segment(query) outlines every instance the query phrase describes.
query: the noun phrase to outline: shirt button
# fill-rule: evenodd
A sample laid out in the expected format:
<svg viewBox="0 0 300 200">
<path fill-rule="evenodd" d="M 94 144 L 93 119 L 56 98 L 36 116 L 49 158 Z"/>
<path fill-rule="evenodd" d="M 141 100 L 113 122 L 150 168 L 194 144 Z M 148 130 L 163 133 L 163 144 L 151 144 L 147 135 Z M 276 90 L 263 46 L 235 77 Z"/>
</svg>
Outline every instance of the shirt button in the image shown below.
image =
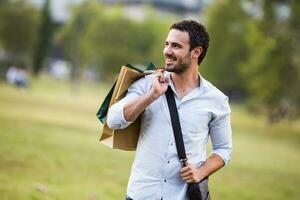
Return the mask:
<svg viewBox="0 0 300 200">
<path fill-rule="evenodd" d="M 170 162 L 171 161 L 167 161 L 168 165 Z"/>
<path fill-rule="evenodd" d="M 173 143 L 170 143 L 171 146 L 173 146 Z"/>
<path fill-rule="evenodd" d="M 164 182 L 167 182 L 166 178 L 165 180 L 164 178 Z"/>
</svg>

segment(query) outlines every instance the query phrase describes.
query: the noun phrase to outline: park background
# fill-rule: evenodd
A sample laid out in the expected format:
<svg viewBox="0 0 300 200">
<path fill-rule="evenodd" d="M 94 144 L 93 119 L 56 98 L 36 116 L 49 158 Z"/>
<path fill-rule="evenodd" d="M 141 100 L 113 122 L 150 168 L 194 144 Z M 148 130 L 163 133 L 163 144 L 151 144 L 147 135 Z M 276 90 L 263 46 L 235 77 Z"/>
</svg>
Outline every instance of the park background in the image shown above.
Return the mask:
<svg viewBox="0 0 300 200">
<path fill-rule="evenodd" d="M 124 199 L 126 188 L 134 153 L 109 149 L 98 142 L 102 125 L 96 117 L 97 110 L 115 80 L 121 65 L 131 63 L 141 68 L 151 62 L 159 66 L 163 66 L 162 48 L 170 25 L 179 19 L 194 19 L 204 23 L 211 37 L 209 50 L 204 62 L 200 67 L 201 74 L 230 97 L 232 112 L 233 142 L 234 146 L 231 164 L 210 177 L 210 187 L 213 200 L 251 200 L 262 199 L 266 200 L 299 199 L 300 193 L 300 123 L 299 116 L 300 94 L 300 0 L 191 0 L 187 1 L 155 0 L 144 1 L 116 0 L 99 1 L 69 0 L 0 0 L 0 200 L 29 199 L 58 199 L 115 200 Z M 20 87 L 6 82 L 6 72 L 13 65 L 27 73 L 26 84 Z"/>
</svg>

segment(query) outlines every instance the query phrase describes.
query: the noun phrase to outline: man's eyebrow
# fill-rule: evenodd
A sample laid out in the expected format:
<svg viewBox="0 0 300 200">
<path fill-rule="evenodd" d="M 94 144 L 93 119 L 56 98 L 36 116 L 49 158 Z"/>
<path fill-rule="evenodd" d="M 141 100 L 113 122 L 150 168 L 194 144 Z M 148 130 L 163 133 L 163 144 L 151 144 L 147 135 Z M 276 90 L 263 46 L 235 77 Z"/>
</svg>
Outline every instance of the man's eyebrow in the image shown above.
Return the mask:
<svg viewBox="0 0 300 200">
<path fill-rule="evenodd" d="M 182 47 L 183 45 L 179 43 L 175 42 L 165 41 L 166 44 L 171 44 L 173 46 L 178 46 Z"/>
<path fill-rule="evenodd" d="M 183 47 L 183 45 L 179 43 L 175 42 L 171 43 L 172 46 L 181 47 Z"/>
</svg>

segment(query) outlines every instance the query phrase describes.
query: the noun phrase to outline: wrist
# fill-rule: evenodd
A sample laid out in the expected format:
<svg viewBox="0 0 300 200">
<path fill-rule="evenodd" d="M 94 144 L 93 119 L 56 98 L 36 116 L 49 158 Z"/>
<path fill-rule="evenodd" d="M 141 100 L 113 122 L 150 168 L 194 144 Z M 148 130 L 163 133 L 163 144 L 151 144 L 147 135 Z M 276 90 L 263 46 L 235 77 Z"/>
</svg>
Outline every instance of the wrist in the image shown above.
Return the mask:
<svg viewBox="0 0 300 200">
<path fill-rule="evenodd" d="M 149 94 L 149 98 L 153 101 L 154 101 L 160 97 L 161 95 L 156 91 L 152 88 L 151 88 L 148 94 Z"/>
<path fill-rule="evenodd" d="M 204 170 L 200 170 L 202 169 L 200 168 L 197 169 L 197 173 L 198 177 L 197 175 L 198 179 L 197 181 L 199 182 L 205 178 L 206 176 L 203 171 Z"/>
</svg>

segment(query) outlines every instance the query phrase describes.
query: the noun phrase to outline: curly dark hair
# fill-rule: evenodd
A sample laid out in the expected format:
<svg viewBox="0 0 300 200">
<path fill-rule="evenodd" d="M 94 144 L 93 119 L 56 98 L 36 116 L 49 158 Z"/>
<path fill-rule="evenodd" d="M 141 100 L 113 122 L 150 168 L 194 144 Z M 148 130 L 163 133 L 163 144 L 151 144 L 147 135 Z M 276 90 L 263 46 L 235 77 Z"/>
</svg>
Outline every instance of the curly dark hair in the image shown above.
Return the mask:
<svg viewBox="0 0 300 200">
<path fill-rule="evenodd" d="M 198 59 L 198 65 L 201 63 L 205 56 L 209 46 L 209 35 L 204 26 L 204 25 L 193 20 L 184 20 L 173 24 L 170 28 L 170 30 L 172 29 L 176 29 L 181 31 L 185 31 L 188 32 L 190 41 L 190 51 L 196 47 L 201 46 L 203 50 L 201 54 Z"/>
</svg>

